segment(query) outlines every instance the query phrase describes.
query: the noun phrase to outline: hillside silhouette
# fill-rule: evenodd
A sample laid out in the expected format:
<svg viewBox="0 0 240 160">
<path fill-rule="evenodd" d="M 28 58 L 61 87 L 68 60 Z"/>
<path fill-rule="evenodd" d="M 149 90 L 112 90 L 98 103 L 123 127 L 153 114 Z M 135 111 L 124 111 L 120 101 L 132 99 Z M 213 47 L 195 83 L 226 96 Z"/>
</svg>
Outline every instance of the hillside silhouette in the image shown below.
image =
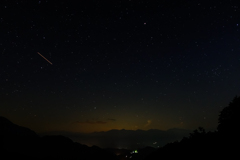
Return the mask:
<svg viewBox="0 0 240 160">
<path fill-rule="evenodd" d="M 194 133 L 190 133 L 188 137 L 184 137 L 181 141 L 177 141 L 172 143 L 168 143 L 168 144 L 152 153 L 144 159 L 146 160 L 159 159 L 167 158 L 171 159 L 176 158 L 193 159 L 208 158 L 220 159 L 225 158 L 230 159 L 234 159 L 237 157 L 238 135 L 237 126 L 238 122 L 237 117 L 238 113 L 238 109 L 240 106 L 240 97 L 235 97 L 229 105 L 223 109 L 220 113 L 218 121 L 218 130 L 214 132 L 207 132 L 201 127 L 200 127 L 192 132 Z"/>
<path fill-rule="evenodd" d="M 179 141 L 172 142 L 158 149 L 151 147 L 147 147 L 140 149 L 135 153 L 131 150 L 107 148 L 109 149 L 102 149 L 96 146 L 89 147 L 73 141 L 69 138 L 59 135 L 52 135 L 40 137 L 33 131 L 25 127 L 18 126 L 7 119 L 0 116 L 0 153 L 1 159 L 10 159 L 21 158 L 29 160 L 34 159 L 38 160 L 43 159 L 73 160 L 78 159 L 94 159 L 117 160 L 121 159 L 146 160 L 161 159 L 165 158 L 172 159 L 178 158 L 191 159 L 209 158 L 220 159 L 221 158 L 234 159 L 238 156 L 236 151 L 238 143 L 237 126 L 238 122 L 237 118 L 238 110 L 240 106 L 240 97 L 235 97 L 219 114 L 217 130 L 213 132 L 206 132 L 202 126 L 190 133 L 188 137 L 184 137 Z M 108 132 L 109 136 L 114 133 L 116 134 L 120 132 L 113 130 Z M 134 133 L 126 130 L 122 130 L 121 133 L 125 132 L 131 135 Z M 97 135 L 100 133 L 93 133 L 93 135 Z M 156 130 L 151 130 L 151 132 L 156 132 Z M 140 132 L 146 132 L 142 131 L 137 131 Z"/>
<path fill-rule="evenodd" d="M 43 159 L 51 159 L 64 160 L 87 159 L 93 159 L 118 160 L 117 156 L 107 151 L 96 146 L 89 147 L 72 141 L 72 140 L 66 137 L 58 135 L 56 136 L 46 136 L 40 137 L 33 131 L 27 128 L 19 126 L 13 123 L 4 117 L 0 117 L 0 159 L 25 159 L 29 160 L 36 159 L 38 160 Z"/>
<path fill-rule="evenodd" d="M 139 148 L 143 148 L 147 146 L 153 147 L 155 148 L 162 147 L 167 143 L 182 139 L 182 137 L 186 136 L 191 132 L 190 130 L 182 129 L 178 129 L 174 128 L 176 129 L 170 129 L 165 131 L 156 129 L 144 130 L 124 130 L 126 129 L 118 130 L 114 129 L 112 130 L 99 132 L 87 133 L 83 133 L 61 132 L 52 132 L 41 134 L 44 135 L 57 135 L 59 134 L 68 137 L 74 141 L 77 142 L 85 144 L 89 146 L 96 145 L 102 148 L 123 148 L 133 150 Z"/>
</svg>

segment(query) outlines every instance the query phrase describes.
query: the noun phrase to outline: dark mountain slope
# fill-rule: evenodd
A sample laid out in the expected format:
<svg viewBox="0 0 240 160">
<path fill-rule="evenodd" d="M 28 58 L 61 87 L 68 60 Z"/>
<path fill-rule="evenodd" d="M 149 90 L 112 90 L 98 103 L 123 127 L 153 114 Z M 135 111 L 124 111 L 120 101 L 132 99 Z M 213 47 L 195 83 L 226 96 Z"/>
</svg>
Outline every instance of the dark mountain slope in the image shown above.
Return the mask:
<svg viewBox="0 0 240 160">
<path fill-rule="evenodd" d="M 70 139 L 66 137 L 62 136 L 48 136 L 40 137 L 33 131 L 27 128 L 19 126 L 13 123 L 4 117 L 0 117 L 0 159 L 30 159 L 49 159 L 64 160 L 87 159 L 91 160 L 92 159 L 96 160 L 97 159 L 113 160 L 117 160 L 117 156 L 107 151 L 95 146 L 91 147 L 74 142 Z"/>
</svg>

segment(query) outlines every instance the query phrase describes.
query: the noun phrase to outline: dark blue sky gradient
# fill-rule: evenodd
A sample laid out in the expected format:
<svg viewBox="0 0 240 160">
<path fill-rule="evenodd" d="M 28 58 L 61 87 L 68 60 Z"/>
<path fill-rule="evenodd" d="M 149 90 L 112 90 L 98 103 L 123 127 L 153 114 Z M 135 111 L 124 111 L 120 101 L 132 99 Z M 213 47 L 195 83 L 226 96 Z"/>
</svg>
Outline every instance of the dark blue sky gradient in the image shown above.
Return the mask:
<svg viewBox="0 0 240 160">
<path fill-rule="evenodd" d="M 239 2 L 230 0 L 214 2 L 206 1 L 161 1 L 157 2 L 137 1 L 116 1 L 112 2 L 92 1 L 85 2 L 49 1 L 38 1 L 24 2 L 17 0 L 13 1 L 0 1 L 1 14 L 0 19 L 0 30 L 1 34 L 0 43 L 0 114 L 16 123 L 30 128 L 38 132 L 53 131 L 87 132 L 100 131 L 106 131 L 112 129 L 126 129 L 137 130 L 160 129 L 165 130 L 173 128 L 195 129 L 200 126 L 208 130 L 216 129 L 219 112 L 239 93 L 240 44 L 239 37 L 240 17 Z M 37 52 L 47 58 L 53 65 L 44 60 Z"/>
</svg>

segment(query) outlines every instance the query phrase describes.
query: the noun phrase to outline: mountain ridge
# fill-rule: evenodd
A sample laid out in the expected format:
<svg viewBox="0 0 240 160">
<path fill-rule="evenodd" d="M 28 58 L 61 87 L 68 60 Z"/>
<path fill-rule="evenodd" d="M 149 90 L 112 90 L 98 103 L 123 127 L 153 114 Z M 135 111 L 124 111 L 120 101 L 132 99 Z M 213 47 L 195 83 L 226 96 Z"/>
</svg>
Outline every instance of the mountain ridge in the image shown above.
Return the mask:
<svg viewBox="0 0 240 160">
<path fill-rule="evenodd" d="M 130 130 L 120 129 L 122 130 L 113 129 L 108 131 L 104 131 L 88 133 L 69 132 L 63 131 L 56 131 L 52 132 L 44 133 L 41 135 L 47 134 L 54 135 L 58 134 L 63 135 L 72 139 L 73 141 L 90 146 L 95 145 L 99 146 L 102 148 L 124 148 L 129 149 L 140 148 L 148 146 L 154 147 L 156 148 L 164 146 L 165 144 L 179 140 L 181 140 L 183 137 L 188 136 L 191 131 L 190 130 L 173 128 L 165 131 L 163 130 L 154 129 L 146 130 Z M 131 146 L 130 148 L 128 147 Z"/>
<path fill-rule="evenodd" d="M 50 160 L 54 159 L 59 160 L 57 159 L 67 160 L 80 159 L 88 157 L 87 159 L 97 159 L 118 160 L 117 156 L 112 153 L 108 152 L 108 151 L 96 146 L 90 147 L 73 141 L 69 138 L 64 136 L 58 135 L 59 136 L 53 135 L 46 135 L 42 137 L 38 136 L 35 132 L 27 128 L 16 125 L 6 118 L 0 116 L 0 157 L 7 157 L 10 159 L 14 159 L 18 158 L 30 160 L 31 159 L 45 159 Z"/>
</svg>

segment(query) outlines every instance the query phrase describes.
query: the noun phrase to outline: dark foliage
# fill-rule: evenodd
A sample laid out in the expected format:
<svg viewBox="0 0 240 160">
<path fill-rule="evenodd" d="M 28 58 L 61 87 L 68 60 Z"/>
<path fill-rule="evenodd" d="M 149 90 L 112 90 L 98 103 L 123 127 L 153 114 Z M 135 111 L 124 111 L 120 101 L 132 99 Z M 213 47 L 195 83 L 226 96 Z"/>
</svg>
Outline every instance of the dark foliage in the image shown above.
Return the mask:
<svg viewBox="0 0 240 160">
<path fill-rule="evenodd" d="M 223 109 L 220 113 L 218 121 L 219 125 L 218 124 L 218 129 L 219 133 L 225 134 L 227 135 L 228 133 L 232 135 L 232 134 L 237 133 L 235 130 L 238 125 L 238 111 L 240 107 L 240 97 L 237 97 L 237 96 L 231 101 L 228 106 Z"/>
<path fill-rule="evenodd" d="M 166 158 L 170 159 L 177 158 L 191 159 L 195 158 L 200 159 L 200 158 L 211 159 L 209 158 L 218 159 L 234 159 L 238 156 L 236 151 L 238 143 L 238 134 L 237 127 L 238 121 L 237 119 L 238 109 L 236 109 L 240 107 L 240 97 L 235 97 L 231 103 L 220 112 L 219 118 L 218 120 L 219 124 L 217 128 L 218 130 L 214 132 L 210 132 L 206 133 L 206 131 L 201 127 L 191 133 L 190 133 L 189 137 L 185 137 L 179 142 L 170 143 L 159 149 L 147 157 L 145 160 L 160 159 Z"/>
</svg>

